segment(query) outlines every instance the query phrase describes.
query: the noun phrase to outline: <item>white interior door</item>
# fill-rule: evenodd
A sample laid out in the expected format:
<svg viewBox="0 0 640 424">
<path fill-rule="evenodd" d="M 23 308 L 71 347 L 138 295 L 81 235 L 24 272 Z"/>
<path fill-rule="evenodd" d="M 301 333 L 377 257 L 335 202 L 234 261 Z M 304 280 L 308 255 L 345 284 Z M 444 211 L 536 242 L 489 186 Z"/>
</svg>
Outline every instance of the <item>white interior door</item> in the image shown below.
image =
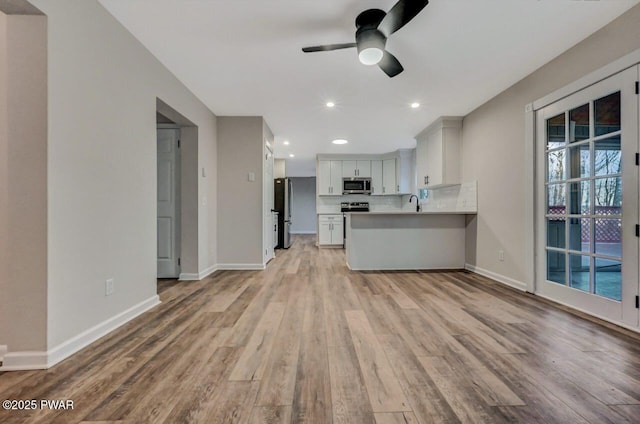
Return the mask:
<svg viewBox="0 0 640 424">
<path fill-rule="evenodd" d="M 536 292 L 545 296 L 603 318 L 634 327 L 638 327 L 638 310 L 635 305 L 639 287 L 638 276 L 639 250 L 636 228 L 639 219 L 638 204 L 639 180 L 636 156 L 638 149 L 638 97 L 634 90 L 639 68 L 633 67 L 556 102 L 538 111 L 536 115 L 537 135 L 537 213 L 536 225 L 537 271 Z"/>
<path fill-rule="evenodd" d="M 179 139 L 180 130 L 176 129 L 157 129 L 157 274 L 158 278 L 177 278 L 180 273 L 180 265 L 179 261 L 180 247 L 179 183 L 180 170 Z"/>
</svg>

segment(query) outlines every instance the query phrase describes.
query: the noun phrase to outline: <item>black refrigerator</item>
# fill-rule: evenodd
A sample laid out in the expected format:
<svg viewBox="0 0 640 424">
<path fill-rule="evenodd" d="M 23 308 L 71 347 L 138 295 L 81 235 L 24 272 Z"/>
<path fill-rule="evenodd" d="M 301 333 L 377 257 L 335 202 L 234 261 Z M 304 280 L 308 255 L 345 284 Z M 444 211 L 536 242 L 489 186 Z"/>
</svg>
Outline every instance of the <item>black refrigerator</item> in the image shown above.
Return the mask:
<svg viewBox="0 0 640 424">
<path fill-rule="evenodd" d="M 276 248 L 281 248 L 288 249 L 291 245 L 290 228 L 292 220 L 291 214 L 293 193 L 292 181 L 288 178 L 278 178 L 274 180 L 274 210 L 278 212 L 278 243 Z"/>
</svg>

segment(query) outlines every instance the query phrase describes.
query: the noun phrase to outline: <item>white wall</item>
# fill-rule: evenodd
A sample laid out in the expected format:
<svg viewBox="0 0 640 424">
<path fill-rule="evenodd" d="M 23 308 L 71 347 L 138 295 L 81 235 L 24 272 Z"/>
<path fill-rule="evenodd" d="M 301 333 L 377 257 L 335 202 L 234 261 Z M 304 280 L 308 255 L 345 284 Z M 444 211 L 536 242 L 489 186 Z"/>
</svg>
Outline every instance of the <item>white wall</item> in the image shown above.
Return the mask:
<svg viewBox="0 0 640 424">
<path fill-rule="evenodd" d="M 293 219 L 291 227 L 291 233 L 296 234 L 315 234 L 317 230 L 316 199 L 316 177 L 296 177 L 291 179 L 294 193 L 292 207 L 292 215 Z"/>
<path fill-rule="evenodd" d="M 216 117 L 95 0 L 32 0 L 48 16 L 48 84 L 49 88 L 48 173 L 49 206 L 48 211 L 48 348 L 52 349 L 84 331 L 156 295 L 156 98 L 160 98 L 198 126 L 198 166 L 209 170 L 206 178 L 199 177 L 198 245 L 199 269 L 203 270 L 216 263 L 215 227 L 216 215 Z M 107 298 L 104 294 L 104 280 L 115 278 L 115 293 Z"/>
<path fill-rule="evenodd" d="M 0 12 L 0 245 L 0 345 L 8 345 L 11 350 L 44 350 L 46 346 L 47 316 L 47 108 L 47 34 L 46 18 L 42 16 L 29 16 L 5 15 Z"/>
<path fill-rule="evenodd" d="M 262 201 L 263 185 L 262 164 L 264 125 L 262 117 L 218 117 L 218 176 L 220 183 L 218 190 L 218 203 L 220 207 L 218 218 L 218 261 L 224 266 L 238 265 L 255 266 L 263 263 L 262 247 L 263 223 L 263 205 Z M 249 181 L 248 173 L 254 173 L 255 181 Z"/>
<path fill-rule="evenodd" d="M 536 100 L 633 51 L 640 47 L 640 5 L 633 8 L 594 34 L 466 116 L 463 123 L 462 174 L 463 181 L 478 180 L 478 214 L 476 218 L 469 220 L 466 238 L 466 257 L 467 263 L 519 282 L 525 282 L 525 221 L 524 198 L 531 188 L 526 185 L 524 173 L 525 162 L 533 158 L 525 158 L 525 105 Z M 504 262 L 498 261 L 498 252 L 502 248 L 506 254 Z"/>
</svg>

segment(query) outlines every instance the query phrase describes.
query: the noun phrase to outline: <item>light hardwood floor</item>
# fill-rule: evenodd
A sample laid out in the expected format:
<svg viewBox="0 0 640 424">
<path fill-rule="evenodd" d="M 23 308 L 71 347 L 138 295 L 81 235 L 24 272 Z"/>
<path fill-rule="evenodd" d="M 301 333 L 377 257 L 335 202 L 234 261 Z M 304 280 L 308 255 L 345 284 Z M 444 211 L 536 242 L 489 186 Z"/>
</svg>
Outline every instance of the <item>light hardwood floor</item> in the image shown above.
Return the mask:
<svg viewBox="0 0 640 424">
<path fill-rule="evenodd" d="M 0 423 L 251 423 L 542 423 L 640 423 L 640 341 L 638 337 L 580 317 L 548 303 L 468 272 L 351 272 L 346 268 L 343 250 L 315 248 L 312 236 L 297 237 L 289 251 L 280 251 L 265 271 L 222 271 L 200 282 L 160 281 L 159 288 L 162 304 L 49 370 L 0 374 L 0 399 L 73 399 L 74 410 L 0 411 Z"/>
</svg>

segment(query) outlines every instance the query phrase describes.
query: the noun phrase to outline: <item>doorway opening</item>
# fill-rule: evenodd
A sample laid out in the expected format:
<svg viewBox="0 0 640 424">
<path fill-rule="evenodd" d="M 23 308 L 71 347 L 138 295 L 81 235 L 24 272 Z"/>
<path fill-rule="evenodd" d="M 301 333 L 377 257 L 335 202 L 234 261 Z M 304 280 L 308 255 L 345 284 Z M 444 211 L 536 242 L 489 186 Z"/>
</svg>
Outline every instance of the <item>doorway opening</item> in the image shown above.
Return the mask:
<svg viewBox="0 0 640 424">
<path fill-rule="evenodd" d="M 156 218 L 157 230 L 157 273 L 159 293 L 180 280 L 190 280 L 189 276 L 198 273 L 198 249 L 197 242 L 198 204 L 197 151 L 198 129 L 193 123 L 160 99 L 157 99 L 156 117 L 157 139 L 157 214 Z"/>
</svg>

